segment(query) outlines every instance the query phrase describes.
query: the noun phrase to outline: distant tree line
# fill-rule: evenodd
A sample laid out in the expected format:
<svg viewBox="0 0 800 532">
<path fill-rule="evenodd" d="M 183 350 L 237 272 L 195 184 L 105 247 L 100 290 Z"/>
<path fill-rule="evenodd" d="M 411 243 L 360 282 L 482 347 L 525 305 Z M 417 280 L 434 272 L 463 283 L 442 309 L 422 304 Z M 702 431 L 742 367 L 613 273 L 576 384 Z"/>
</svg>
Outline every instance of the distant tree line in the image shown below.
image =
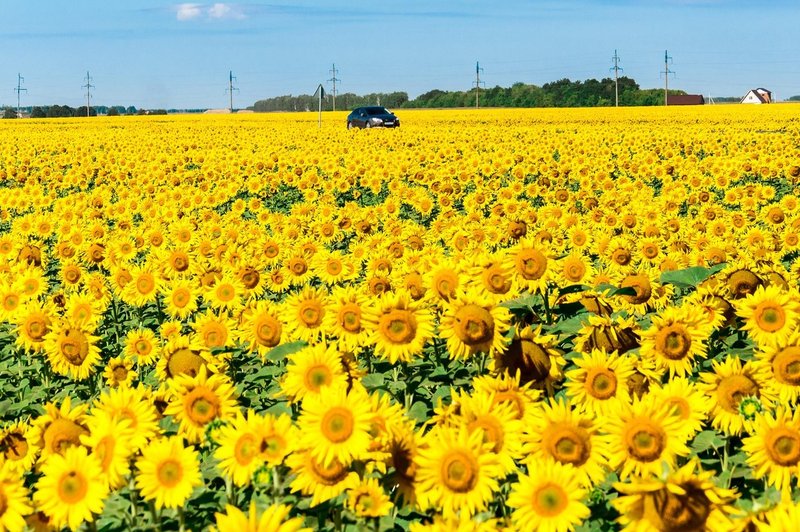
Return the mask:
<svg viewBox="0 0 800 532">
<path fill-rule="evenodd" d="M 800 101 L 800 95 L 795 95 L 788 98 L 788 101 L 796 102 Z"/>
<path fill-rule="evenodd" d="M 171 113 L 202 113 L 206 109 L 138 109 L 134 106 L 92 106 L 89 110 L 89 116 L 105 115 L 110 116 L 137 115 L 165 115 Z M 32 118 L 52 118 L 83 117 L 87 117 L 87 106 L 82 106 L 75 108 L 64 105 L 51 105 L 49 106 L 42 106 L 22 107 L 21 111 L 28 114 Z M 2 118 L 17 118 L 16 108 L 6 107 L 3 111 Z"/>
<path fill-rule="evenodd" d="M 407 92 L 394 92 L 390 93 L 375 93 L 363 95 L 358 95 L 351 93 L 336 94 L 336 109 L 345 110 L 368 105 L 381 105 L 392 108 L 403 107 L 408 103 L 409 99 Z M 319 105 L 318 98 L 312 95 L 286 95 L 257 101 L 251 109 L 257 112 L 292 111 L 308 111 L 317 110 Z M 323 98 L 322 109 L 328 111 L 333 109 L 333 96 L 329 94 Z"/>
</svg>

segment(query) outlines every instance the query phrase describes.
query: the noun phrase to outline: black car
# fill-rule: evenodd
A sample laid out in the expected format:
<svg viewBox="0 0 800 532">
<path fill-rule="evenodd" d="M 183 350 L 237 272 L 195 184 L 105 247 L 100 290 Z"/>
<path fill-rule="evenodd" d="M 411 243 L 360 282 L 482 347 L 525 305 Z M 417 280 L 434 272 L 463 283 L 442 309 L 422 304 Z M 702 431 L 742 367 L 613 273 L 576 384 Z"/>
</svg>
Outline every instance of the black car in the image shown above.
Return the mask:
<svg viewBox="0 0 800 532">
<path fill-rule="evenodd" d="M 349 130 L 355 127 L 363 128 L 382 127 L 400 127 L 400 122 L 396 115 L 391 112 L 384 107 L 378 106 L 370 106 L 368 107 L 360 107 L 353 110 L 347 117 L 347 126 Z"/>
</svg>

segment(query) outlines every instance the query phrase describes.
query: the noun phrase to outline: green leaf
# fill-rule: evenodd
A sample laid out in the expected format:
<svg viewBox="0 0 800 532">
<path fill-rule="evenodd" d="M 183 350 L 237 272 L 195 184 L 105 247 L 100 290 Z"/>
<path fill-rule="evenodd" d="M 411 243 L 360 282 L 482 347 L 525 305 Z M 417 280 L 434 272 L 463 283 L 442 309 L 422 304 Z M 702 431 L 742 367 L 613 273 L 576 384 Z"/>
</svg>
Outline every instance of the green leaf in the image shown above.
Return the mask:
<svg viewBox="0 0 800 532">
<path fill-rule="evenodd" d="M 369 389 L 373 389 L 381 387 L 385 383 L 385 379 L 383 374 L 375 373 L 371 373 L 365 376 L 360 380 L 363 386 Z"/>
<path fill-rule="evenodd" d="M 305 341 L 296 341 L 287 343 L 278 346 L 269 351 L 267 355 L 267 359 L 276 362 L 282 361 L 288 356 L 302 349 L 308 345 Z"/>
<path fill-rule="evenodd" d="M 419 401 L 412 404 L 408 411 L 408 416 L 418 422 L 423 423 L 428 419 L 428 406 L 424 403 Z"/>
<path fill-rule="evenodd" d="M 716 449 L 725 444 L 725 440 L 720 437 L 714 430 L 705 430 L 696 435 L 692 442 L 691 447 L 696 453 L 700 453 L 712 448 Z"/>
<path fill-rule="evenodd" d="M 680 270 L 663 272 L 660 279 L 662 284 L 672 284 L 681 288 L 695 287 L 723 268 L 725 264 L 719 264 L 711 268 L 707 268 L 700 266 L 696 266 Z"/>
</svg>

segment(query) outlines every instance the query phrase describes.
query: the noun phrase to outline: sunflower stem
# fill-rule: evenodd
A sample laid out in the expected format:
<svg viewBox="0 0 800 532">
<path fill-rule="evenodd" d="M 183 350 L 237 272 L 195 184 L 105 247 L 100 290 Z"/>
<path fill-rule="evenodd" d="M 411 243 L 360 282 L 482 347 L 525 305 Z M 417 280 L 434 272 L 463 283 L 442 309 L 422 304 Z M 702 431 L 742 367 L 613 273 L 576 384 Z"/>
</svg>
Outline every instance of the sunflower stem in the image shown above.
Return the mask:
<svg viewBox="0 0 800 532">
<path fill-rule="evenodd" d="M 544 307 L 545 311 L 547 325 L 552 325 L 552 319 L 549 301 L 549 285 L 542 294 Z"/>
<path fill-rule="evenodd" d="M 130 499 L 131 509 L 130 513 L 131 515 L 131 519 L 130 523 L 132 527 L 136 523 L 138 510 L 137 509 L 137 495 L 135 487 L 135 483 L 133 475 L 131 475 L 129 482 Z"/>
<path fill-rule="evenodd" d="M 161 532 L 161 521 L 160 512 L 157 512 L 153 500 L 150 503 L 150 509 L 151 515 L 154 525 L 155 531 Z"/>
<path fill-rule="evenodd" d="M 281 486 L 278 468 L 274 467 L 272 470 L 272 481 L 273 479 L 272 488 L 272 494 L 273 502 L 277 502 L 278 497 L 281 491 Z"/>
<path fill-rule="evenodd" d="M 185 514 L 183 509 L 180 505 L 177 509 L 179 522 L 179 532 L 185 532 L 186 529 L 185 524 Z"/>
</svg>

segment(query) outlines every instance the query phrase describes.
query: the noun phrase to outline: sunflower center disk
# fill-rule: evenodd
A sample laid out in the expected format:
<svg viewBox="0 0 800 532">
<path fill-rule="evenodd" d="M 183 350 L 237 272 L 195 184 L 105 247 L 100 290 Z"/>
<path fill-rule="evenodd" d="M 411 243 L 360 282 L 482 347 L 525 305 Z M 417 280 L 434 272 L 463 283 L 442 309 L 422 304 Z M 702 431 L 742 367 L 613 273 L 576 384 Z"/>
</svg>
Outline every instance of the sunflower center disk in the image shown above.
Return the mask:
<svg viewBox="0 0 800 532">
<path fill-rule="evenodd" d="M 281 324 L 276 320 L 270 317 L 264 317 L 258 325 L 256 331 L 257 340 L 261 346 L 274 347 L 279 343 L 282 330 Z"/>
<path fill-rule="evenodd" d="M 175 351 L 169 358 L 167 365 L 168 372 L 171 378 L 179 375 L 184 374 L 194 377 L 198 374 L 200 369 L 205 363 L 204 359 L 196 352 L 187 348 L 182 348 Z"/>
<path fill-rule="evenodd" d="M 74 504 L 83 500 L 88 491 L 88 484 L 85 478 L 78 471 L 69 471 L 62 476 L 58 485 L 58 494 L 60 499 L 67 504 Z"/>
<path fill-rule="evenodd" d="M 545 255 L 539 251 L 534 249 L 521 251 L 517 258 L 517 268 L 522 277 L 528 280 L 537 280 L 543 276 L 547 269 L 547 259 Z"/>
<path fill-rule="evenodd" d="M 332 381 L 332 374 L 329 368 L 325 365 L 315 365 L 306 371 L 306 377 L 305 382 L 308 389 L 315 391 L 319 391 L 322 386 L 329 385 Z"/>
<path fill-rule="evenodd" d="M 667 358 L 671 360 L 681 360 L 689 354 L 691 346 L 691 338 L 683 326 L 676 324 L 667 327 L 659 331 L 656 340 L 657 349 Z"/>
<path fill-rule="evenodd" d="M 766 449 L 770 457 L 773 461 L 781 466 L 788 467 L 797 465 L 800 460 L 800 433 L 785 428 L 783 429 L 774 429 L 767 437 L 767 442 Z"/>
<path fill-rule="evenodd" d="M 659 428 L 651 425 L 649 421 L 645 420 L 633 420 L 634 427 L 628 432 L 627 443 L 628 453 L 634 458 L 642 462 L 651 462 L 658 459 L 661 455 L 665 448 L 665 433 Z"/>
<path fill-rule="evenodd" d="M 569 497 L 562 487 L 551 483 L 548 483 L 536 490 L 533 495 L 532 505 L 536 513 L 541 516 L 551 517 L 558 515 L 564 511 L 568 504 Z"/>
<path fill-rule="evenodd" d="M 219 401 L 214 393 L 210 390 L 202 388 L 197 388 L 191 392 L 187 402 L 189 406 L 187 414 L 191 421 L 199 425 L 204 425 L 217 417 L 219 405 Z"/>
<path fill-rule="evenodd" d="M 60 344 L 62 353 L 69 363 L 76 366 L 80 366 L 88 355 L 89 349 L 88 342 L 85 336 L 80 330 L 74 329 L 68 329 L 62 334 Z"/>
<path fill-rule="evenodd" d="M 456 325 L 455 329 L 460 340 L 467 345 L 472 346 L 491 342 L 494 334 L 494 322 L 491 313 L 486 309 L 478 305 L 470 304 L 463 307 L 458 310 L 455 317 Z"/>
<path fill-rule="evenodd" d="M 299 315 L 302 322 L 308 327 L 318 327 L 322 321 L 322 308 L 318 303 L 311 301 L 306 301 L 301 308 Z"/>
<path fill-rule="evenodd" d="M 325 414 L 322 420 L 321 427 L 322 434 L 330 441 L 334 443 L 340 443 L 349 439 L 354 430 L 354 421 L 352 413 L 347 409 L 339 407 L 334 407 Z"/>
<path fill-rule="evenodd" d="M 118 382 L 124 381 L 127 377 L 128 373 L 127 369 L 123 366 L 116 366 L 113 371 L 113 375 L 114 379 Z"/>
<path fill-rule="evenodd" d="M 726 410 L 733 413 L 738 413 L 739 404 L 744 397 L 751 396 L 758 396 L 758 387 L 755 382 L 745 375 L 732 375 L 722 379 L 718 384 L 717 395 L 719 404 Z"/>
<path fill-rule="evenodd" d="M 754 316 L 757 326 L 762 330 L 766 332 L 775 332 L 783 328 L 786 322 L 786 318 L 784 310 L 780 307 L 770 302 L 764 302 L 755 308 Z"/>
<path fill-rule="evenodd" d="M 320 483 L 325 485 L 332 486 L 342 481 L 347 475 L 348 471 L 339 461 L 335 459 L 326 467 L 312 458 L 310 463 L 310 467 Z"/>
<path fill-rule="evenodd" d="M 181 465 L 178 461 L 169 459 L 165 461 L 158 466 L 157 471 L 157 477 L 160 484 L 168 488 L 171 488 L 177 485 L 181 481 L 183 473 Z"/>
<path fill-rule="evenodd" d="M 408 344 L 415 338 L 417 330 L 417 324 L 414 316 L 409 310 L 395 309 L 383 315 L 380 321 L 380 328 L 386 338 L 391 342 L 395 344 Z"/>
<path fill-rule="evenodd" d="M 589 459 L 591 451 L 591 442 L 588 434 L 585 430 L 571 426 L 557 425 L 548 430 L 544 438 L 547 443 L 547 448 L 551 456 L 560 463 L 568 463 L 578 467 L 584 464 Z"/>
<path fill-rule="evenodd" d="M 339 315 L 341 327 L 348 332 L 353 333 L 357 333 L 361 331 L 360 310 L 350 305 L 348 305 L 341 310 Z"/>
<path fill-rule="evenodd" d="M 55 420 L 45 429 L 43 438 L 45 442 L 45 446 L 51 451 L 62 455 L 66 449 L 71 446 L 80 446 L 80 436 L 84 434 L 88 434 L 88 431 L 76 423 L 68 419 L 60 418 Z"/>
<path fill-rule="evenodd" d="M 27 441 L 23 435 L 12 432 L 0 441 L 0 452 L 6 460 L 19 460 L 23 458 L 27 455 L 29 447 Z M 1 511 L 0 515 L 4 515 Z"/>
<path fill-rule="evenodd" d="M 617 388 L 617 377 L 611 370 L 604 368 L 597 368 L 590 371 L 585 380 L 587 392 L 596 399 L 603 400 L 607 400 L 615 395 Z"/>
<path fill-rule="evenodd" d="M 234 451 L 234 456 L 236 460 L 240 465 L 245 466 L 251 463 L 253 459 L 257 456 L 260 447 L 258 442 L 252 434 L 246 434 L 240 438 L 236 443 Z"/>
<path fill-rule="evenodd" d="M 442 465 L 442 480 L 444 485 L 452 491 L 459 493 L 465 493 L 471 491 L 477 483 L 477 471 L 478 465 L 474 458 L 462 452 L 455 451 L 450 455 L 445 458 Z"/>
<path fill-rule="evenodd" d="M 800 385 L 800 347 L 794 346 L 790 346 L 780 351 L 775 357 L 772 364 L 774 373 L 778 381 L 795 386 Z"/>
</svg>

